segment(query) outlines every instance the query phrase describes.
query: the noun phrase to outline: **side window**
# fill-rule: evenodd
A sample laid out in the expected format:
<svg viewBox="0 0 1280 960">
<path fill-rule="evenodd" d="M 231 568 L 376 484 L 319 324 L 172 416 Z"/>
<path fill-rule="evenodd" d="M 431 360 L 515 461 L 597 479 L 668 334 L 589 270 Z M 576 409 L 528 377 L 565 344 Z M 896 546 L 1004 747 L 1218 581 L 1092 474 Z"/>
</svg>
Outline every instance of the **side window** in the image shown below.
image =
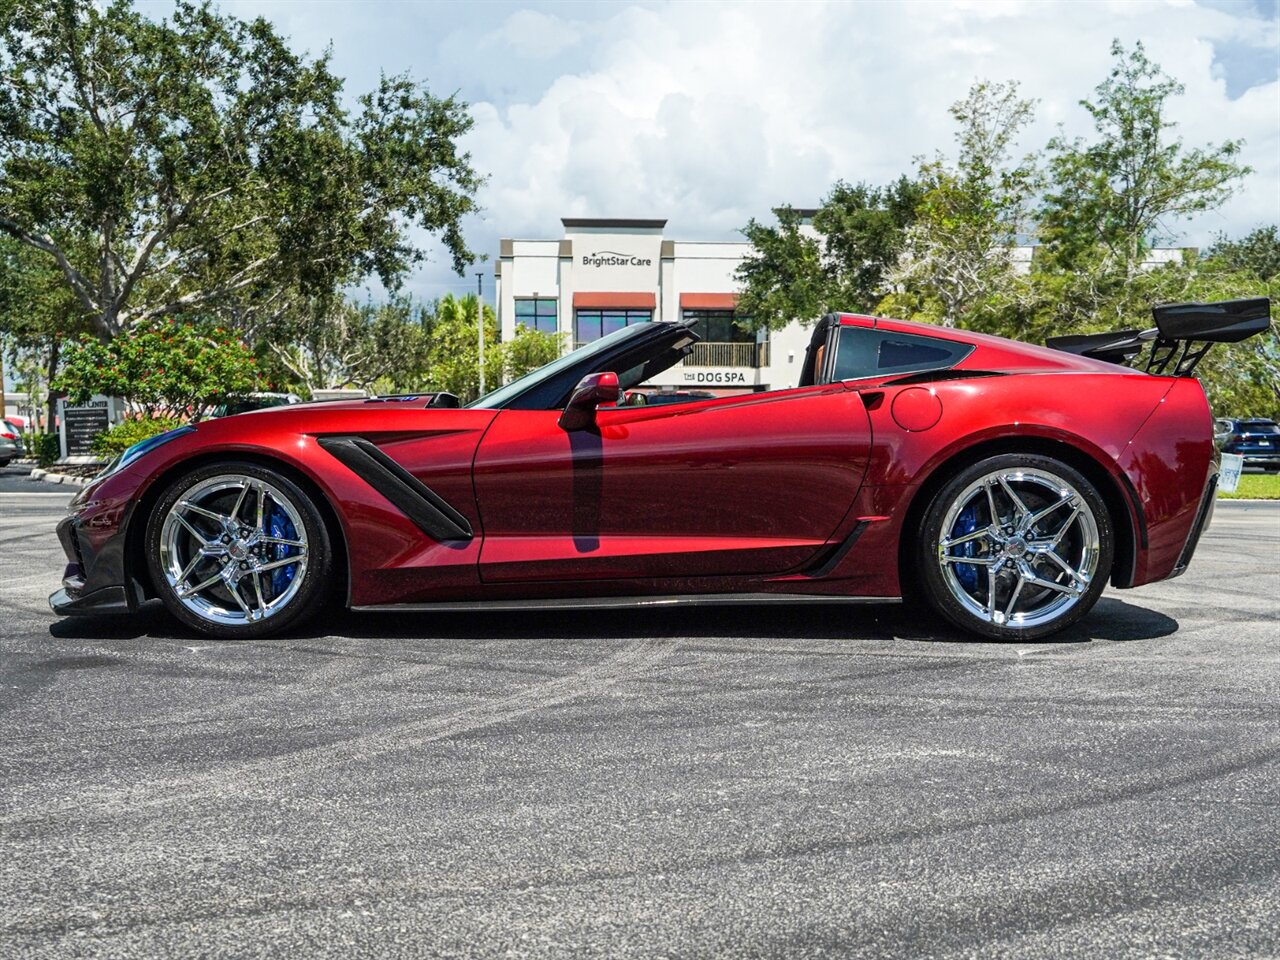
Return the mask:
<svg viewBox="0 0 1280 960">
<path fill-rule="evenodd" d="M 859 327 L 841 327 L 834 373 L 834 380 L 849 380 L 891 373 L 905 373 L 951 368 L 975 349 L 971 345 L 910 334 L 904 334 Z"/>
</svg>

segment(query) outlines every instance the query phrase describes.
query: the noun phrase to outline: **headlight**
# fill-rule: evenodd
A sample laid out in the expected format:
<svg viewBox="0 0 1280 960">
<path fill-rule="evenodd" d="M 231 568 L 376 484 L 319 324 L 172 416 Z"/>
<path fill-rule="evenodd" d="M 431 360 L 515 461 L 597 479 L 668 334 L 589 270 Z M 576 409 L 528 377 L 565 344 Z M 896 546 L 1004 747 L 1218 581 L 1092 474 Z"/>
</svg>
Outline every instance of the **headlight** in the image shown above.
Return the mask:
<svg viewBox="0 0 1280 960">
<path fill-rule="evenodd" d="M 131 446 L 111 461 L 99 475 L 99 479 L 104 478 L 118 472 L 131 464 L 150 451 L 163 444 L 178 437 L 194 431 L 194 426 L 182 426 L 171 430 L 145 439 Z"/>
</svg>

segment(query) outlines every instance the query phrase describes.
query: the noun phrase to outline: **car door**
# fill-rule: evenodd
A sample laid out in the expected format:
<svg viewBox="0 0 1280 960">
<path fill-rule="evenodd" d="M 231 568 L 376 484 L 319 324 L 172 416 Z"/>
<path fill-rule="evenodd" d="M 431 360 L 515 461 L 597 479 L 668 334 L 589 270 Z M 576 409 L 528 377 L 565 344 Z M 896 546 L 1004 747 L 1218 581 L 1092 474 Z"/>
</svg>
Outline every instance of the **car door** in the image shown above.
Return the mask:
<svg viewBox="0 0 1280 960">
<path fill-rule="evenodd" d="M 474 465 L 475 490 L 485 537 L 480 556 L 481 580 L 486 583 L 582 579 L 659 578 L 773 574 L 804 566 L 828 541 L 852 504 L 865 471 L 870 445 L 869 417 L 858 394 L 838 384 L 650 407 L 601 407 L 592 428 L 568 432 L 558 425 L 558 410 L 502 410 L 481 441 Z"/>
</svg>

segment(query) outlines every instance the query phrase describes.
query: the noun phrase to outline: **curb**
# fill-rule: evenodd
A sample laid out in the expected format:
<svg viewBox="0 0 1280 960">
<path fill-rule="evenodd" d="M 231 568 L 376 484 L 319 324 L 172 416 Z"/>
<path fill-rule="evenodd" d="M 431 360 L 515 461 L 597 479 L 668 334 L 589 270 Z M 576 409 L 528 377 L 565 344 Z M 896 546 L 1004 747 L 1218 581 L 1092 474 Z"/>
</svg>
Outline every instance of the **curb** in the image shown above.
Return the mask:
<svg viewBox="0 0 1280 960">
<path fill-rule="evenodd" d="M 84 478 L 50 472 L 36 467 L 31 473 L 27 479 L 31 481 L 38 481 L 55 484 L 64 484 L 69 486 L 82 487 L 92 482 L 92 478 Z"/>
</svg>

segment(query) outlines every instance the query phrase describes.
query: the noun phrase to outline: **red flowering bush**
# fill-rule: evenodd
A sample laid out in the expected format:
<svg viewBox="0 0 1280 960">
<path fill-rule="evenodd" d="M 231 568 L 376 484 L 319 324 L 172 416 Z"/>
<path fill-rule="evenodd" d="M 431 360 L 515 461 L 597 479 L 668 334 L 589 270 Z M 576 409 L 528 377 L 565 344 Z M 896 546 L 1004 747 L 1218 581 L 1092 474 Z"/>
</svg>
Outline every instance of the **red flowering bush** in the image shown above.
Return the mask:
<svg viewBox="0 0 1280 960">
<path fill-rule="evenodd" d="M 133 412 L 147 419 L 198 420 L 230 394 L 241 394 L 257 388 L 257 375 L 254 358 L 246 346 L 219 328 L 212 330 L 188 323 L 162 321 L 128 330 L 106 344 L 86 335 L 68 347 L 56 386 L 73 403 L 85 402 L 94 394 L 122 397 Z"/>
</svg>

